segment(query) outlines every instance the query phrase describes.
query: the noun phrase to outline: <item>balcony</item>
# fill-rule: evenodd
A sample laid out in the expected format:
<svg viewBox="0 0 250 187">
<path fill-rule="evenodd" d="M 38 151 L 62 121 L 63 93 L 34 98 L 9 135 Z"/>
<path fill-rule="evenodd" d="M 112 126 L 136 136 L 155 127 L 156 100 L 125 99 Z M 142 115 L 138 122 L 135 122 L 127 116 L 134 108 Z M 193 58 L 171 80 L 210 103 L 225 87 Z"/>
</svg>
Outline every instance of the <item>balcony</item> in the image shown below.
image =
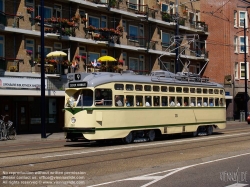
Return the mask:
<svg viewBox="0 0 250 187">
<path fill-rule="evenodd" d="M 22 64 L 24 60 L 22 59 L 10 58 L 0 57 L 0 69 L 4 70 L 2 71 L 15 72 L 19 72 L 19 65 L 21 62 Z"/>
<path fill-rule="evenodd" d="M 70 20 L 63 18 L 57 18 L 51 17 L 53 18 L 44 19 L 44 32 L 47 33 L 52 33 L 59 36 L 76 36 L 75 31 L 77 29 L 79 29 L 79 19 L 75 20 Z M 41 20 L 40 16 L 38 16 L 34 18 L 30 18 L 31 23 L 32 22 L 35 22 L 35 30 L 40 31 L 40 26 Z"/>
<path fill-rule="evenodd" d="M 0 24 L 4 25 L 5 26 L 10 27 L 19 28 L 19 21 L 20 19 L 24 19 L 24 17 L 20 15 L 19 16 L 14 14 L 9 14 L 4 12 L 0 12 Z"/>
</svg>

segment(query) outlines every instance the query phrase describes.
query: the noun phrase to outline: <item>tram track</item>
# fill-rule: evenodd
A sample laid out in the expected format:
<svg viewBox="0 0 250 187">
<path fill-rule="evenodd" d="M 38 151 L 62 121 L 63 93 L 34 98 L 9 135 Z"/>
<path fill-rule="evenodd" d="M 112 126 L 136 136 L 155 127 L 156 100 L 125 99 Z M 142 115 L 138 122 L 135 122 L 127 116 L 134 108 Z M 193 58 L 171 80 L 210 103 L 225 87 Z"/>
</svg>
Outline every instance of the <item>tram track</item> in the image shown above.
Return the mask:
<svg viewBox="0 0 250 187">
<path fill-rule="evenodd" d="M 239 137 L 235 141 L 235 137 L 228 137 L 224 139 L 212 139 L 212 141 L 207 141 L 203 142 L 202 148 L 199 144 L 201 142 L 194 142 L 191 144 L 187 143 L 183 144 L 163 145 L 157 147 L 153 147 L 149 150 L 154 153 L 148 153 L 148 147 L 142 147 L 141 149 L 137 149 L 135 154 L 135 149 L 125 149 L 127 150 L 122 149 L 114 151 L 108 151 L 104 153 L 96 152 L 94 155 L 93 153 L 89 154 L 85 154 L 80 156 L 72 155 L 74 157 L 70 157 L 64 158 L 60 157 L 55 159 L 53 158 L 50 160 L 39 161 L 23 163 L 24 164 L 14 164 L 2 166 L 1 165 L 0 169 L 12 169 L 18 167 L 26 167 L 30 168 L 29 165 L 37 165 L 35 166 L 44 165 L 49 165 L 43 170 L 30 170 L 31 172 L 40 171 L 52 170 L 59 169 L 65 169 L 70 167 L 89 166 L 93 164 L 100 164 L 108 162 L 118 162 L 124 160 L 130 160 L 140 159 L 148 157 L 152 157 L 161 155 L 172 154 L 176 154 L 180 152 L 184 152 L 193 151 L 197 149 L 201 149 L 213 147 L 218 146 L 222 144 L 225 145 L 229 145 L 233 143 L 237 143 L 240 144 L 244 142 L 249 141 L 250 139 L 249 135 Z M 52 163 L 56 165 L 64 165 L 60 167 L 50 167 Z M 185 146 L 188 145 L 188 148 L 180 148 L 180 146 Z M 114 154 L 120 157 L 114 159 L 113 156 Z M 28 152 L 27 154 L 21 156 L 29 156 Z M 78 164 L 72 164 L 72 161 L 77 163 Z M 81 159 L 82 164 L 78 163 Z M 83 157 L 85 161 L 82 161 Z M 232 139 L 229 141 L 227 140 Z"/>
<path fill-rule="evenodd" d="M 83 146 L 84 148 L 88 147 L 93 148 L 100 147 L 94 143 L 80 142 L 75 142 L 75 143 L 67 145 L 61 146 L 45 147 L 26 149 L 12 150 L 4 151 L 0 151 L 0 155 L 1 154 L 0 158 L 4 158 L 6 157 L 11 158 L 25 156 L 27 155 L 27 151 L 29 151 L 28 155 L 30 156 L 34 155 L 43 154 L 58 153 L 70 151 L 78 151 L 83 150 Z M 233 129 L 233 130 L 226 131 L 226 134 L 232 134 L 232 132 L 242 133 L 245 132 L 249 132 L 249 130 L 247 129 L 241 129 L 237 130 Z M 166 139 L 162 139 L 162 138 L 157 141 L 154 142 L 166 141 L 167 144 L 168 142 L 169 141 L 175 141 L 176 139 L 177 138 Z M 219 136 L 217 135 L 224 132 L 223 131 L 221 132 L 214 132 L 214 133 L 211 137 Z M 123 146 L 124 144 L 119 143 L 117 144 L 116 142 L 115 146 Z M 67 149 L 63 150 L 54 150 L 55 149 L 60 149 L 63 147 L 67 147 Z M 185 137 L 185 136 L 184 137 L 180 139 L 190 140 L 191 142 L 191 140 Z M 203 136 L 199 137 L 200 139 L 200 141 L 205 141 L 201 139 Z M 53 150 L 54 151 L 43 151 L 46 150 L 51 150 L 52 148 Z M 179 139 L 178 135 L 173 135 L 175 136 Z M 132 145 L 132 146 L 137 144 L 135 143 L 130 145 Z M 80 148 L 73 148 L 76 147 L 82 147 Z M 111 145 L 107 145 L 106 147 L 110 146 Z M 231 137 L 227 137 L 225 139 L 229 138 Z M 15 154 L 15 153 L 19 153 L 20 154 Z M 175 145 L 179 145 L 178 143 Z M 183 135 L 179 135 L 182 136 L 183 136 Z M 146 143 L 148 142 L 143 142 Z M 16 155 L 11 155 L 14 154 Z M 23 155 L 22 153 L 23 151 Z"/>
</svg>

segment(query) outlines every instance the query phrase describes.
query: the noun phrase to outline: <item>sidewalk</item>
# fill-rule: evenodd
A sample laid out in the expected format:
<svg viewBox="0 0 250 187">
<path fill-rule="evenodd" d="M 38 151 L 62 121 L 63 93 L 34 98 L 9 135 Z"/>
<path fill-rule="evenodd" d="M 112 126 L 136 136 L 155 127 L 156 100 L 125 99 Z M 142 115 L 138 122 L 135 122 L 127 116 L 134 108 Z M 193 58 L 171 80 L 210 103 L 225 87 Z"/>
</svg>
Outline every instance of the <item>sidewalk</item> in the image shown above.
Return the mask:
<svg viewBox="0 0 250 187">
<path fill-rule="evenodd" d="M 0 140 L 0 146 L 1 144 L 12 143 L 17 143 L 30 142 L 47 141 L 64 140 L 66 141 L 64 134 L 64 132 L 60 132 L 58 133 L 48 133 L 46 134 L 46 138 L 41 138 L 41 134 L 24 134 L 18 135 L 16 136 L 16 140 L 10 140 L 4 141 Z M 227 121 L 227 125 L 229 126 L 240 125 L 248 125 L 247 122 L 241 122 L 238 120 L 234 121 Z"/>
<path fill-rule="evenodd" d="M 60 132 L 58 133 L 48 133 L 46 134 L 46 138 L 41 138 L 41 134 L 23 134 L 17 135 L 15 140 L 0 140 L 0 145 L 2 144 L 17 143 L 30 142 L 47 141 L 64 140 L 66 141 L 64 134 L 64 132 Z"/>
</svg>

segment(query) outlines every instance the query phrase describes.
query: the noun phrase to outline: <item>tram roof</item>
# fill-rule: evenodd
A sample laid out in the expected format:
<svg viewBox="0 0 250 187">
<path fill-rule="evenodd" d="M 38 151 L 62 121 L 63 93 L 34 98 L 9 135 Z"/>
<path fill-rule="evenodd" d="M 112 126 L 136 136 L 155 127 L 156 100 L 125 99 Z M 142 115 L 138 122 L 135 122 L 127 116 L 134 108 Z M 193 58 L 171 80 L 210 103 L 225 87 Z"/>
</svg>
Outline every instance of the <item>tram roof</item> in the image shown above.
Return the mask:
<svg viewBox="0 0 250 187">
<path fill-rule="evenodd" d="M 150 84 L 173 85 L 179 85 L 207 87 L 216 87 L 223 88 L 223 86 L 219 84 L 214 82 L 210 82 L 208 78 L 201 78 L 198 75 L 189 73 L 179 73 L 175 74 L 168 71 L 159 70 L 157 71 L 153 71 L 152 70 L 151 75 L 137 75 L 132 71 L 127 71 L 120 73 L 103 72 L 87 73 L 75 73 L 73 74 L 71 73 L 67 75 L 69 82 L 87 82 L 88 87 L 95 87 L 104 84 L 114 82 L 138 83 L 145 84 Z M 80 75 L 80 79 L 79 80 L 75 80 L 76 75 Z"/>
</svg>

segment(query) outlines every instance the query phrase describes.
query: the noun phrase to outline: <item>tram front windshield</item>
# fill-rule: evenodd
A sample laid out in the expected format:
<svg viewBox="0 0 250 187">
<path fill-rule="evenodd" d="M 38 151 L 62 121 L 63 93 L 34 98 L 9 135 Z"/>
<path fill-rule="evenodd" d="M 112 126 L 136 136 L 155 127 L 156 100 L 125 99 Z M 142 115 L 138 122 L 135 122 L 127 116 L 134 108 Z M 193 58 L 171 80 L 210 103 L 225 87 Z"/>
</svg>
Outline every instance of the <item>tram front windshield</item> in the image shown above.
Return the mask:
<svg viewBox="0 0 250 187">
<path fill-rule="evenodd" d="M 92 106 L 93 102 L 93 91 L 89 89 L 83 89 L 79 90 L 67 90 L 66 93 L 69 97 L 66 101 L 66 107 L 75 107 L 88 106 Z"/>
</svg>

